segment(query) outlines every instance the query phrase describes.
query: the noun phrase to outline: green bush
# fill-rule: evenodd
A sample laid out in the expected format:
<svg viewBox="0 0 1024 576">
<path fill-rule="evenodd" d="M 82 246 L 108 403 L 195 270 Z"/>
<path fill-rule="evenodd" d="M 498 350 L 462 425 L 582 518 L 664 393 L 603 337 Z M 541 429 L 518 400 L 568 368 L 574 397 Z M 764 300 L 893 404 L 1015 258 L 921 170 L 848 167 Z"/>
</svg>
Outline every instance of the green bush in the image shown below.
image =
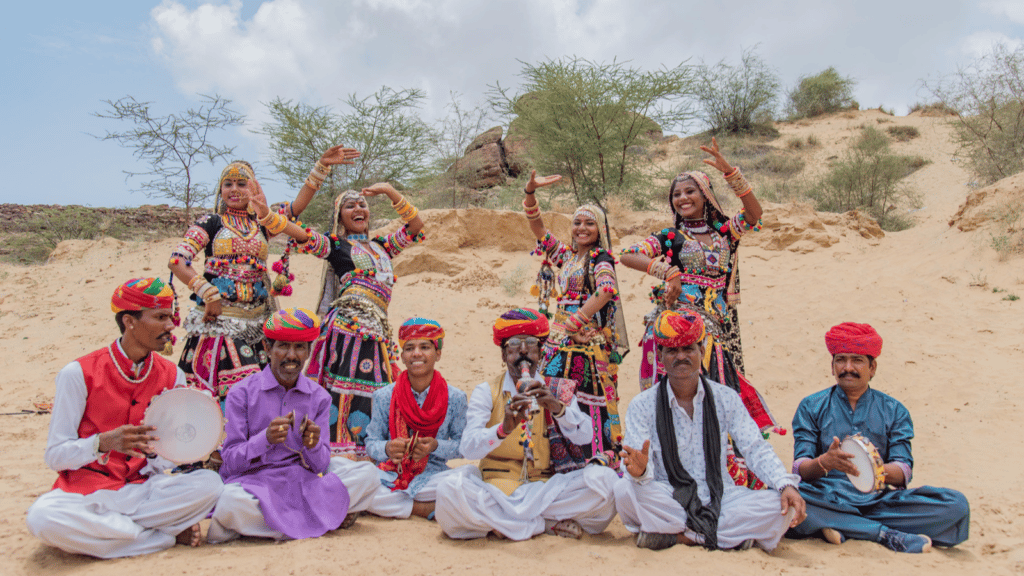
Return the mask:
<svg viewBox="0 0 1024 576">
<path fill-rule="evenodd" d="M 903 125 L 901 126 L 892 126 L 887 129 L 887 131 L 896 141 L 905 142 L 920 136 L 920 132 L 916 127 Z"/>
<path fill-rule="evenodd" d="M 810 117 L 854 107 L 853 89 L 857 83 L 854 79 L 841 77 L 834 67 L 830 67 L 814 76 L 801 77 L 796 86 L 788 94 L 787 110 L 792 119 Z"/>
<path fill-rule="evenodd" d="M 696 97 L 700 107 L 698 114 L 713 134 L 764 132 L 771 124 L 774 118 L 780 84 L 776 74 L 756 53 L 754 48 L 743 51 L 739 65 L 733 66 L 722 61 L 712 66 L 702 64 L 697 67 Z"/>
<path fill-rule="evenodd" d="M 912 226 L 913 221 L 906 213 L 906 208 L 919 205 L 918 194 L 902 180 L 914 170 L 915 157 L 892 154 L 887 136 L 871 127 L 862 130 L 860 136 L 843 157 L 834 163 L 809 194 L 818 210 L 834 212 L 844 212 L 856 209 L 864 211 L 874 218 L 884 230 L 891 231 L 901 230 Z"/>
</svg>

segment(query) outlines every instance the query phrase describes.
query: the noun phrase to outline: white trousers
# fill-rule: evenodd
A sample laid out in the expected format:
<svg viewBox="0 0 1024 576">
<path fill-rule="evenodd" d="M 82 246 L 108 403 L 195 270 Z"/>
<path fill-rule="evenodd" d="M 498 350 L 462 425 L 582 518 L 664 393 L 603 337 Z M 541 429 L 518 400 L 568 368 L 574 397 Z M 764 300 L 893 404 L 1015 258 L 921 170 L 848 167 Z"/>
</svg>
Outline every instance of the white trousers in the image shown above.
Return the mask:
<svg viewBox="0 0 1024 576">
<path fill-rule="evenodd" d="M 480 475 L 478 467 L 468 463 L 458 468 L 441 471 L 433 475 L 414 497 L 403 491 L 393 491 L 382 483 L 377 490 L 372 503 L 368 510 L 371 513 L 379 516 L 393 518 L 409 518 L 412 513 L 414 502 L 436 502 L 436 493 L 438 484 L 447 476 L 454 474 L 471 474 Z"/>
<path fill-rule="evenodd" d="M 574 519 L 590 534 L 603 532 L 615 514 L 614 499 L 614 486 L 619 476 L 609 467 L 590 465 L 581 470 L 555 475 L 544 482 L 537 481 L 522 485 L 510 495 L 506 495 L 496 487 L 486 483 L 478 475 L 454 474 L 446 476 L 437 487 L 435 517 L 445 534 L 454 539 L 467 539 L 484 537 L 492 530 L 514 540 L 525 540 L 543 532 L 546 528 L 561 520 Z"/>
<path fill-rule="evenodd" d="M 28 510 L 26 521 L 30 531 L 45 543 L 65 551 L 102 558 L 125 557 L 155 552 L 175 546 L 177 535 L 205 518 L 217 501 L 223 486 L 218 474 L 207 469 L 173 476 L 158 474 L 139 484 L 129 484 L 118 490 L 100 490 L 86 495 L 55 489 L 40 496 Z"/>
<path fill-rule="evenodd" d="M 235 539 L 242 535 L 283 540 L 288 537 L 267 525 L 257 498 L 244 489 L 240 483 L 230 483 L 225 485 L 212 516 L 207 541 L 211 543 L 222 543 Z M 343 457 L 335 457 L 330 460 L 328 472 L 337 475 L 345 486 L 350 498 L 349 513 L 360 512 L 368 509 L 372 503 L 376 492 L 376 488 L 380 485 L 375 466 L 370 462 L 357 462 Z"/>
<path fill-rule="evenodd" d="M 717 533 L 719 549 L 735 548 L 746 539 L 754 539 L 763 550 L 772 551 L 787 531 L 791 516 L 781 514 L 781 497 L 775 490 L 755 490 L 734 486 L 726 486 L 722 499 Z M 666 482 L 652 481 L 641 485 L 626 476 L 615 483 L 615 493 L 616 506 L 621 520 L 630 532 L 642 531 L 652 533 L 684 534 L 692 540 L 703 543 L 703 537 L 686 527 L 686 511 L 672 496 L 672 486 Z"/>
</svg>

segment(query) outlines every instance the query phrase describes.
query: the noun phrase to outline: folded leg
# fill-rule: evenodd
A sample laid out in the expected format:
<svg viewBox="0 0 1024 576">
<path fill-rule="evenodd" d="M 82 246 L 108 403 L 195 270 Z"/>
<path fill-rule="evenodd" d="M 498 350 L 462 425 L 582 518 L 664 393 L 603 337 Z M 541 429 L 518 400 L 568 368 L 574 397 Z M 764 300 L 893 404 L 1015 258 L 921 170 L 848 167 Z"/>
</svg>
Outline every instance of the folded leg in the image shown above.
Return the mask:
<svg viewBox="0 0 1024 576">
<path fill-rule="evenodd" d="M 247 491 L 238 483 L 226 484 L 218 501 L 212 517 L 207 539 L 211 543 L 223 543 L 242 536 L 270 538 L 277 540 L 287 539 L 284 534 L 267 526 L 257 498 Z"/>
<path fill-rule="evenodd" d="M 329 472 L 334 474 L 340 478 L 348 492 L 350 501 L 349 508 L 349 513 L 366 511 L 370 508 L 378 491 L 381 486 L 376 466 L 367 461 L 356 461 L 343 457 L 332 457 L 330 461 Z"/>
<path fill-rule="evenodd" d="M 970 519 L 969 503 L 962 493 L 955 490 L 928 486 L 888 492 L 876 505 L 865 511 L 865 516 L 890 528 L 912 534 L 923 534 L 929 536 L 935 545 L 946 546 L 954 546 L 968 539 Z"/>
</svg>

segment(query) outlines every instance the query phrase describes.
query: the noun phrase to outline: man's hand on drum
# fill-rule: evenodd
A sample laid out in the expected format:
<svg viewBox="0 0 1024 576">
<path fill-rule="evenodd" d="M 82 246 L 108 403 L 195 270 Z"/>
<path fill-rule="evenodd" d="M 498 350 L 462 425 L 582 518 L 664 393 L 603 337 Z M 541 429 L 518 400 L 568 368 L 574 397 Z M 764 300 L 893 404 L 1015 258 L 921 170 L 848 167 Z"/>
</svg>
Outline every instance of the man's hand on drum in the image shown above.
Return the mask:
<svg viewBox="0 0 1024 576">
<path fill-rule="evenodd" d="M 782 491 L 780 495 L 781 505 L 781 514 L 785 515 L 792 509 L 795 513 L 790 523 L 789 527 L 794 527 L 801 523 L 806 517 L 806 504 L 796 488 L 792 486 L 786 486 Z"/>
<path fill-rule="evenodd" d="M 294 414 L 290 414 L 273 419 L 267 429 L 266 435 L 267 439 L 270 444 L 279 444 L 284 443 L 288 435 L 290 429 L 294 424 Z"/>
<path fill-rule="evenodd" d="M 819 463 L 827 470 L 837 470 L 852 476 L 859 476 L 859 472 L 852 462 L 854 455 L 842 450 L 840 440 L 834 436 L 831 444 L 828 450 L 819 457 Z"/>
<path fill-rule="evenodd" d="M 312 420 L 307 417 L 304 421 L 302 428 L 303 445 L 308 449 L 312 449 L 318 445 L 320 438 L 321 428 Z"/>
<path fill-rule="evenodd" d="M 131 456 L 144 458 L 153 452 L 150 443 L 160 439 L 148 433 L 157 429 L 153 426 L 141 426 L 124 425 L 106 432 L 100 433 L 98 449 L 100 453 L 115 451 Z"/>
</svg>

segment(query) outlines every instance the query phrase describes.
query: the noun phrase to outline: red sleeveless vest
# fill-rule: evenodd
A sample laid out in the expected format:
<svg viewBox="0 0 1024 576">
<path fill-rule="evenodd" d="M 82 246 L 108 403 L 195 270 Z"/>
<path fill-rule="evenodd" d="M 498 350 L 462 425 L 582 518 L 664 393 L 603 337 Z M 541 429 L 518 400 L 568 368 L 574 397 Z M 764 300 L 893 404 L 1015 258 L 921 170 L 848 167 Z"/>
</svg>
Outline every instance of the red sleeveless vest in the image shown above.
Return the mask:
<svg viewBox="0 0 1024 576">
<path fill-rule="evenodd" d="M 132 375 L 132 363 L 120 350 L 116 342 L 112 342 L 109 346 L 89 354 L 77 360 L 81 366 L 87 390 L 86 407 L 78 429 L 79 438 L 84 438 L 128 424 L 140 425 L 152 397 L 174 386 L 176 378 L 176 365 L 154 353 L 150 353 L 145 361 L 150 367 L 143 366 L 140 382 L 130 382 L 123 374 Z M 146 465 L 146 458 L 131 457 L 112 450 L 106 463 L 95 461 L 77 469 L 60 471 L 53 488 L 75 493 L 88 494 L 101 489 L 116 490 L 128 483 L 141 483 L 147 478 L 138 472 Z"/>
</svg>

